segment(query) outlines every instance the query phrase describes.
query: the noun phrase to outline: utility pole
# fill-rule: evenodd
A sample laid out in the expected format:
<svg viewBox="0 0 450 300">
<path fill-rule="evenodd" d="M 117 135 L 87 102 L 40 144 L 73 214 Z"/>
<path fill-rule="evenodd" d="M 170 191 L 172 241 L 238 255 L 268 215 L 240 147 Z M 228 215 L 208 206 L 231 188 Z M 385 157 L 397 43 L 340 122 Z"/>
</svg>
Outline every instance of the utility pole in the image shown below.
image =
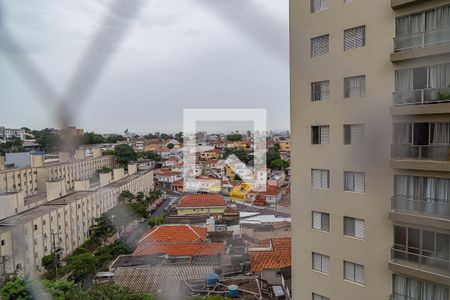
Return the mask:
<svg viewBox="0 0 450 300">
<path fill-rule="evenodd" d="M 59 279 L 58 274 L 58 258 L 57 253 L 56 240 L 56 236 L 60 234 L 58 233 L 54 233 L 52 229 L 51 233 L 52 241 L 52 252 L 54 256 L 54 260 L 55 272 L 56 280 L 58 280 Z"/>
</svg>

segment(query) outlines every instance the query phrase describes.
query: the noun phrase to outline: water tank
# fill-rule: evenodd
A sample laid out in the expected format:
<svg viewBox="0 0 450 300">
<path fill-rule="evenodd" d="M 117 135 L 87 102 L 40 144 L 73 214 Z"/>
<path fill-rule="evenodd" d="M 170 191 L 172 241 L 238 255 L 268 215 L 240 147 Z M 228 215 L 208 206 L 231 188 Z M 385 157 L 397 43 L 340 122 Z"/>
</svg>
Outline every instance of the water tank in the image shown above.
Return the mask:
<svg viewBox="0 0 450 300">
<path fill-rule="evenodd" d="M 219 277 L 218 274 L 214 273 L 211 273 L 207 275 L 206 280 L 207 286 L 210 287 L 216 285 L 217 282 Z"/>
<path fill-rule="evenodd" d="M 228 296 L 233 297 L 237 297 L 238 295 L 239 287 L 236 285 L 229 285 L 228 288 Z"/>
</svg>

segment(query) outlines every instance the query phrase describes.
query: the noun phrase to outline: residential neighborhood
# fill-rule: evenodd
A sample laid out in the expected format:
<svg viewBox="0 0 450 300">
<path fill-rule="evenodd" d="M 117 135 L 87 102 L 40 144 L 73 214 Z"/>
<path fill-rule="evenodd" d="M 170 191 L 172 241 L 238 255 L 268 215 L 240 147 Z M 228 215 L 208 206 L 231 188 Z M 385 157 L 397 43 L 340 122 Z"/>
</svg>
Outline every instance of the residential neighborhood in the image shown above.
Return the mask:
<svg viewBox="0 0 450 300">
<path fill-rule="evenodd" d="M 243 180 L 240 171 L 227 163 L 227 157 L 233 154 L 252 167 L 250 156 L 252 135 L 244 136 L 235 131 L 231 134 L 202 134 L 205 141 L 195 148 L 195 166 L 191 175 L 185 178 L 184 161 L 185 148 L 181 145 L 182 135 L 161 134 L 148 138 L 136 134 L 118 135 L 115 143 L 97 143 L 109 137 L 72 129 L 70 134 L 79 138 L 82 143 L 73 151 L 48 151 L 48 144 L 35 151 L 25 152 L 21 149 L 5 148 L 2 157 L 0 198 L 12 204 L 9 210 L 2 210 L 0 256 L 5 257 L 0 274 L 2 281 L 17 275 L 38 279 L 55 280 L 61 278 L 91 291 L 106 285 L 140 295 L 144 294 L 169 298 L 213 295 L 243 299 L 290 299 L 291 289 L 290 273 L 291 261 L 290 247 L 291 236 L 289 162 L 281 157 L 289 157 L 289 133 L 278 133 L 267 137 L 268 151 L 266 165 L 255 174 L 265 176 L 266 187 L 261 191 Z M 99 251 L 110 251 L 107 257 L 97 257 Z M 19 145 L 24 141 L 17 135 L 15 142 Z M 19 241 L 26 249 L 16 249 Z M 75 270 L 75 261 L 83 270 Z M 33 188 L 28 188 L 28 175 Z M 95 268 L 87 266 L 91 260 Z"/>
</svg>

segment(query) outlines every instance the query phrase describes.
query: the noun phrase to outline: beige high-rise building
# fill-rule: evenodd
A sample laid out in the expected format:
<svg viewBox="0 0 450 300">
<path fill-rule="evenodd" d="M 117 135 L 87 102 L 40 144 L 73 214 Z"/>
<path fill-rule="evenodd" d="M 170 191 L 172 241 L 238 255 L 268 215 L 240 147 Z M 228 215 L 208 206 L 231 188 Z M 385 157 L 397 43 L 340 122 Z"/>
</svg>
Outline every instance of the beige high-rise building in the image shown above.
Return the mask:
<svg viewBox="0 0 450 300">
<path fill-rule="evenodd" d="M 449 1 L 434 0 L 290 0 L 291 105 L 293 257 L 293 298 L 301 300 L 357 300 L 361 299 L 424 300 L 449 300 L 450 278 L 450 5 Z"/>
</svg>

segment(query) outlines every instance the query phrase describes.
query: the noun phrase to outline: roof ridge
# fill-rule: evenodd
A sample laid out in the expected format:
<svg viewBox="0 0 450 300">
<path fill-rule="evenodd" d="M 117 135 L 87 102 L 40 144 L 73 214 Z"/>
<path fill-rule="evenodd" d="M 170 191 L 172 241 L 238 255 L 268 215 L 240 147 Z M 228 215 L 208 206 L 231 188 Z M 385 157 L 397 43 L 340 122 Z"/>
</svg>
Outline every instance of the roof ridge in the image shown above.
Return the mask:
<svg viewBox="0 0 450 300">
<path fill-rule="evenodd" d="M 205 240 L 190 226 L 192 225 L 188 225 L 186 226 L 192 230 L 190 231 L 193 231 L 195 235 L 197 235 L 200 240 L 203 241 Z"/>
</svg>

